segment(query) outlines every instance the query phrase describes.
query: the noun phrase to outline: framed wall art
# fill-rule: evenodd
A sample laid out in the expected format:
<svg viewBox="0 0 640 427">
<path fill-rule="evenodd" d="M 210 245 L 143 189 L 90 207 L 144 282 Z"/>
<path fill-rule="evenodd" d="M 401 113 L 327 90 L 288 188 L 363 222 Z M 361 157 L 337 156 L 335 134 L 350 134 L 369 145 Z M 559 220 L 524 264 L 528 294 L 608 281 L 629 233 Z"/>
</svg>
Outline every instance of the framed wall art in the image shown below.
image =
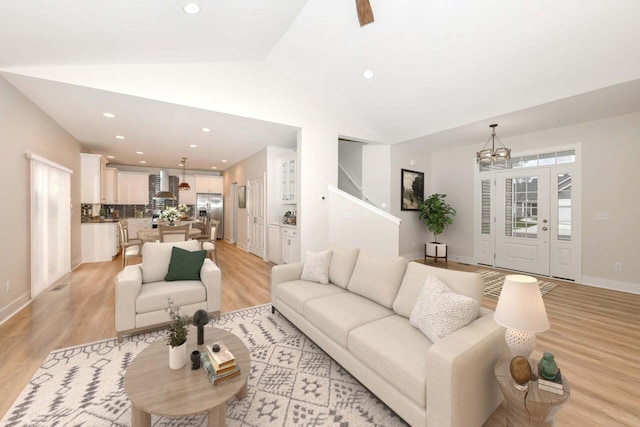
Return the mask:
<svg viewBox="0 0 640 427">
<path fill-rule="evenodd" d="M 424 173 L 422 172 L 401 169 L 401 210 L 406 210 L 417 211 L 419 204 L 424 200 Z"/>
<path fill-rule="evenodd" d="M 246 186 L 239 186 L 238 189 L 238 208 L 246 208 Z"/>
</svg>

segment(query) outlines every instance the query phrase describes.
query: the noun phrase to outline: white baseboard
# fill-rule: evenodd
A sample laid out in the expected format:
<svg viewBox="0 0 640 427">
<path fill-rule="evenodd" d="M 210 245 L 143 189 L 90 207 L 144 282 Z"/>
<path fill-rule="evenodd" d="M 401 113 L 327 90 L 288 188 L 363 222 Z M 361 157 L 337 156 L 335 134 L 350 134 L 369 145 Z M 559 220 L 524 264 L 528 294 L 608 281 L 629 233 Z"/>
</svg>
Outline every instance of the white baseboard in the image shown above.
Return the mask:
<svg viewBox="0 0 640 427">
<path fill-rule="evenodd" d="M 32 302 L 32 300 L 30 297 L 30 292 L 29 292 L 22 295 L 0 311 L 0 325 L 1 325 L 10 318 L 21 310 L 26 306 Z"/>
<path fill-rule="evenodd" d="M 463 256 L 455 254 L 450 254 L 448 258 L 450 260 L 466 264 L 476 265 L 476 263 L 474 259 L 470 257 Z"/>
<path fill-rule="evenodd" d="M 640 294 L 640 284 L 636 283 L 626 282 L 609 279 L 583 275 L 580 284 L 601 288 L 625 292 L 635 294 Z"/>
</svg>

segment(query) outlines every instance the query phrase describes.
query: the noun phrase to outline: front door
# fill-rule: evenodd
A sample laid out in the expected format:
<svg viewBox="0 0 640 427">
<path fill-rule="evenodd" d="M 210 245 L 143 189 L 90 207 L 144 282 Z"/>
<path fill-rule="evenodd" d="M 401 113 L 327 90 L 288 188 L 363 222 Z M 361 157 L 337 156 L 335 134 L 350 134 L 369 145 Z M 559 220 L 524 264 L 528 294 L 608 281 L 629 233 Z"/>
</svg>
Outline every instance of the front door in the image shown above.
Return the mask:
<svg viewBox="0 0 640 427">
<path fill-rule="evenodd" d="M 250 179 L 248 182 L 248 195 L 247 199 L 248 219 L 248 251 L 263 258 L 266 258 L 265 249 L 265 226 L 264 222 L 265 218 L 264 177 Z"/>
<path fill-rule="evenodd" d="M 534 169 L 519 169 L 496 172 L 496 232 L 495 263 L 496 267 L 523 271 L 543 275 L 550 275 L 549 263 L 550 245 L 549 177 L 550 173 L 548 168 L 536 168 Z"/>
</svg>

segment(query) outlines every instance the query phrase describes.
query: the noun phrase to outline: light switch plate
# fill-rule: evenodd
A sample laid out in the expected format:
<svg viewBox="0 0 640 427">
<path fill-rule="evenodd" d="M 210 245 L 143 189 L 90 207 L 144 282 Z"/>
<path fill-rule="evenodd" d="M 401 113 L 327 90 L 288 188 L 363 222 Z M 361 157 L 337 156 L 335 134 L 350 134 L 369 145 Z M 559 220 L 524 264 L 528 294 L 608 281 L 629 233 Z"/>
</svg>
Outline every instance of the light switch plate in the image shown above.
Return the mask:
<svg viewBox="0 0 640 427">
<path fill-rule="evenodd" d="M 609 220 L 609 216 L 608 212 L 596 212 L 594 215 L 594 219 L 600 221 L 607 221 Z"/>
</svg>

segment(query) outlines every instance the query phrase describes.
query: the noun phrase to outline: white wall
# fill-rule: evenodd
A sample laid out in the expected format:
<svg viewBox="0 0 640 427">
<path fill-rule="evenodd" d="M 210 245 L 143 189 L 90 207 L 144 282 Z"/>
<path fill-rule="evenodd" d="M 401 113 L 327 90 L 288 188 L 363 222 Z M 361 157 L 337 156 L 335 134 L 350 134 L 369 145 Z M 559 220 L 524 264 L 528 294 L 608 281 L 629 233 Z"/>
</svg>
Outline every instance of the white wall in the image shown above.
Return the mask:
<svg viewBox="0 0 640 427">
<path fill-rule="evenodd" d="M 3 196 L 3 206 L 0 210 L 0 238 L 2 249 L 0 260 L 0 321 L 5 319 L 30 299 L 31 282 L 30 275 L 30 164 L 24 153 L 29 151 L 75 171 L 71 176 L 71 269 L 81 264 L 80 199 L 80 151 L 87 151 L 83 146 L 3 78 L 0 76 L 0 157 L 2 164 L 0 171 L 0 181 L 8 187 Z M 6 283 L 10 279 L 10 291 L 6 293 Z"/>
<path fill-rule="evenodd" d="M 373 207 L 365 202 L 339 190 L 335 186 L 330 186 L 328 200 L 330 216 L 329 239 L 331 243 L 347 247 L 355 247 L 373 252 L 382 255 L 399 256 L 399 219 L 394 217 L 387 213 Z"/>
<path fill-rule="evenodd" d="M 358 184 L 362 189 L 362 169 L 363 157 L 362 153 L 363 149 L 363 144 L 357 142 L 342 140 L 338 142 L 339 148 L 339 163 L 350 175 Z M 362 191 L 357 188 L 347 177 L 341 170 L 338 177 L 338 188 L 358 198 L 362 197 Z"/>
<path fill-rule="evenodd" d="M 426 198 L 430 193 L 431 184 L 430 173 L 430 154 L 410 148 L 404 144 L 391 145 L 391 165 L 390 182 L 392 198 L 390 202 L 391 214 L 401 219 L 399 252 L 401 256 L 411 259 L 422 258 L 424 254 L 424 244 L 432 240 L 432 236 L 428 231 L 425 225 L 418 219 L 419 211 L 401 211 L 401 168 L 425 173 L 424 192 Z"/>
<path fill-rule="evenodd" d="M 582 144 L 583 216 L 582 243 L 582 281 L 589 284 L 640 292 L 640 265 L 637 261 L 640 257 L 640 229 L 637 225 L 640 200 L 637 196 L 639 180 L 637 172 L 640 160 L 640 112 L 504 139 L 505 144 L 512 149 L 512 154 L 539 148 L 568 145 L 578 142 Z M 475 165 L 474 156 L 476 151 L 481 148 L 481 144 L 439 151 L 432 153 L 432 192 L 448 193 L 447 199 L 458 212 L 453 223 L 441 237 L 449 245 L 452 255 L 467 258 L 474 257 L 473 232 L 474 209 L 473 198 L 473 177 Z M 594 221 L 595 212 L 609 212 L 609 221 Z M 623 272 L 614 271 L 614 262 L 623 262 Z"/>
<path fill-rule="evenodd" d="M 234 203 L 231 199 L 230 185 L 236 181 L 238 186 L 246 186 L 249 179 L 263 176 L 267 171 L 267 147 L 252 156 L 230 167 L 223 172 L 224 186 L 224 214 L 225 218 L 224 225 L 224 236 L 231 236 L 229 217 L 231 218 Z M 237 226 L 236 241 L 237 247 L 247 251 L 248 228 L 247 223 L 248 216 L 246 208 L 238 208 L 236 228 Z"/>
<path fill-rule="evenodd" d="M 390 212 L 391 188 L 389 182 L 391 175 L 391 163 L 390 159 L 391 147 L 390 145 L 369 144 L 363 147 L 362 154 L 362 190 L 363 197 L 367 198 L 377 207 L 387 212 Z"/>
</svg>

